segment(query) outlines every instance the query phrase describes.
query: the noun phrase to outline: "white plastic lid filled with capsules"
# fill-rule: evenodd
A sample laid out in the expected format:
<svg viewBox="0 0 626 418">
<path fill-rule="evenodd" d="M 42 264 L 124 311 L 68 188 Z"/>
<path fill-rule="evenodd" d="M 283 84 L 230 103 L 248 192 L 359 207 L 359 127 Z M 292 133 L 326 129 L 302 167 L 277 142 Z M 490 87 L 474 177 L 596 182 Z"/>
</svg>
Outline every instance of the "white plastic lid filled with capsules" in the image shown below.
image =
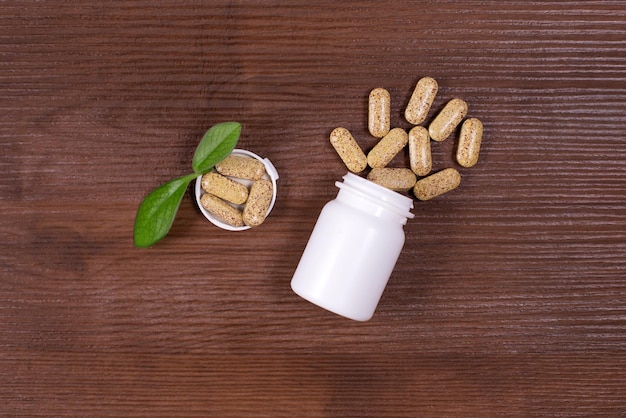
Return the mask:
<svg viewBox="0 0 626 418">
<path fill-rule="evenodd" d="M 243 231 L 262 224 L 273 208 L 277 195 L 276 182 L 279 177 L 277 170 L 268 158 L 263 158 L 249 151 L 241 149 L 234 149 L 230 155 L 215 166 L 213 171 L 197 177 L 195 187 L 195 198 L 201 213 L 213 224 L 223 229 L 233 231 Z"/>
</svg>

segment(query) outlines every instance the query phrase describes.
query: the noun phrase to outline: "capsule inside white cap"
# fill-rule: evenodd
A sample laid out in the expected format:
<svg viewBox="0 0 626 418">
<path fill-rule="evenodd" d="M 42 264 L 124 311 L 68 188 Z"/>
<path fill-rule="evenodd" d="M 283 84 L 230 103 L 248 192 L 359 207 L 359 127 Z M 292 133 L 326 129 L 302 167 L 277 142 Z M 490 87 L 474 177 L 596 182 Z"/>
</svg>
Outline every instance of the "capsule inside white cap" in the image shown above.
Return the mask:
<svg viewBox="0 0 626 418">
<path fill-rule="evenodd" d="M 269 159 L 260 157 L 256 154 L 246 150 L 240 149 L 234 149 L 230 155 L 241 156 L 255 159 L 263 163 L 265 170 L 263 178 L 270 180 L 272 184 L 272 198 L 266 214 L 269 215 L 274 206 L 277 194 L 277 181 L 279 177 L 278 173 L 276 169 Z M 199 209 L 204 216 L 212 223 L 220 228 L 231 231 L 242 231 L 252 228 L 248 225 L 240 226 L 233 226 L 206 210 L 201 203 L 201 199 L 205 192 L 202 188 L 202 176 L 198 176 L 195 183 L 195 198 Z M 249 188 L 254 181 L 252 180 L 238 178 L 232 177 L 228 177 L 242 184 Z M 245 203 L 240 205 L 232 205 L 239 210 L 243 210 Z"/>
</svg>

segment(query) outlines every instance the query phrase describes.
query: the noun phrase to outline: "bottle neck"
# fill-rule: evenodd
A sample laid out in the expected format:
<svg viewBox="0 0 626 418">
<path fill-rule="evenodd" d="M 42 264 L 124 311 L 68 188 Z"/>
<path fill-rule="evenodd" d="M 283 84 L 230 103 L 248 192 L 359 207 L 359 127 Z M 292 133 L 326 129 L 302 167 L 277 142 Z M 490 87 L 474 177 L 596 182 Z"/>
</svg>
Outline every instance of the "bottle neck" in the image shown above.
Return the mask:
<svg viewBox="0 0 626 418">
<path fill-rule="evenodd" d="M 337 196 L 337 200 L 377 217 L 393 219 L 403 225 L 406 224 L 407 220 L 415 216 L 409 210 L 413 208 L 413 200 L 409 198 L 356 175 L 349 173 L 343 176 L 344 182 L 336 182 L 336 185 L 340 190 Z"/>
</svg>

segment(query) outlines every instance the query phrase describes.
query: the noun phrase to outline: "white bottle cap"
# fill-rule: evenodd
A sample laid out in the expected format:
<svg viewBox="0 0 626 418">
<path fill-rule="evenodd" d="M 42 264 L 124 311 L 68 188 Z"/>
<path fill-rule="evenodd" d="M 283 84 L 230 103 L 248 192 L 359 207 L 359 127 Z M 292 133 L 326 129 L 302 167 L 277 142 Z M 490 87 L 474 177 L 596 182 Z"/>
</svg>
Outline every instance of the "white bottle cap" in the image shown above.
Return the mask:
<svg viewBox="0 0 626 418">
<path fill-rule="evenodd" d="M 270 213 L 274 206 L 277 194 L 277 186 L 276 181 L 280 178 L 276 169 L 269 159 L 261 157 L 249 151 L 241 149 L 234 149 L 230 155 L 246 156 L 257 159 L 263 163 L 265 167 L 265 173 L 263 178 L 268 179 L 272 182 L 272 187 L 273 191 L 271 203 L 267 211 L 266 216 Z M 233 226 L 225 222 L 221 219 L 208 212 L 202 205 L 200 199 L 205 193 L 201 186 L 201 182 L 202 176 L 198 176 L 195 183 L 195 198 L 199 209 L 204 216 L 213 224 L 223 229 L 231 231 L 242 231 L 252 228 L 246 225 L 241 227 Z M 242 184 L 249 188 L 253 182 L 252 180 L 228 177 Z M 232 206 L 242 211 L 245 204 Z"/>
</svg>

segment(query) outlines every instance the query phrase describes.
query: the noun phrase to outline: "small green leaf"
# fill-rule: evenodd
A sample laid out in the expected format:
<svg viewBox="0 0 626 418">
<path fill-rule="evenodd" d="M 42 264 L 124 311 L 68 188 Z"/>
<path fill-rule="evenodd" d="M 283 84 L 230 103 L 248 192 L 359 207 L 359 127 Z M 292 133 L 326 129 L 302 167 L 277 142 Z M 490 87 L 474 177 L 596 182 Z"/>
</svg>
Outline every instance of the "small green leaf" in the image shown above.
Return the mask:
<svg viewBox="0 0 626 418">
<path fill-rule="evenodd" d="M 214 165 L 218 163 L 228 156 L 234 148 L 239 138 L 241 131 L 241 124 L 237 122 L 224 122 L 215 125 L 208 130 L 197 147 L 193 158 L 192 165 L 194 172 L 199 175 L 210 171 Z"/>
<path fill-rule="evenodd" d="M 138 209 L 135 220 L 134 229 L 134 242 L 137 247 L 147 247 L 152 245 L 167 235 L 171 227 L 187 187 L 192 180 L 197 177 L 195 173 L 177 178 L 155 189 L 145 197 Z"/>
</svg>

